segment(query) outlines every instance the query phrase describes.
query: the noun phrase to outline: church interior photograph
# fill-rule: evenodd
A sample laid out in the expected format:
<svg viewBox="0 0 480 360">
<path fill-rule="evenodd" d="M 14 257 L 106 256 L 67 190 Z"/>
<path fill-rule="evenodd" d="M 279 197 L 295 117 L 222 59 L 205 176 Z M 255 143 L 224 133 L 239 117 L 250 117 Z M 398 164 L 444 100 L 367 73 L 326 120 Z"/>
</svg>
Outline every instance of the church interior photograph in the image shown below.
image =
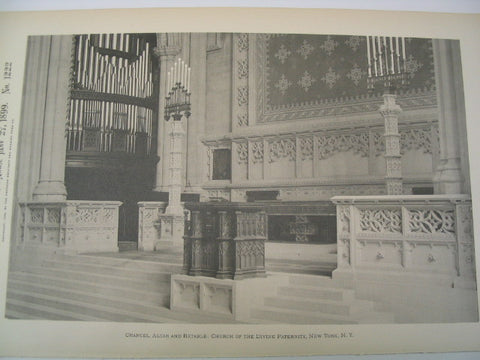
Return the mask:
<svg viewBox="0 0 480 360">
<path fill-rule="evenodd" d="M 383 36 L 239 33 L 144 33 L 29 36 L 27 43 L 15 173 L 15 188 L 5 315 L 7 319 L 174 323 L 325 324 L 422 323 L 479 322 L 472 207 L 460 42 L 456 40 Z"/>
</svg>

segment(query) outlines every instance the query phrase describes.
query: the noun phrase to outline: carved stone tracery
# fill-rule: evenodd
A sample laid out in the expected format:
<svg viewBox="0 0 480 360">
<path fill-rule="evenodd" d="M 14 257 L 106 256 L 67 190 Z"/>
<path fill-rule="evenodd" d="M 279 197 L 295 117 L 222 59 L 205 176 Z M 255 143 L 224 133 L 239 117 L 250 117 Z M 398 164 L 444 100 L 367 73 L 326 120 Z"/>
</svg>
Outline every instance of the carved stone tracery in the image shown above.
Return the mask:
<svg viewBox="0 0 480 360">
<path fill-rule="evenodd" d="M 249 125 L 248 111 L 249 95 L 248 87 L 249 87 L 248 79 L 249 75 L 249 59 L 248 55 L 249 43 L 249 34 L 244 33 L 234 35 L 235 42 L 234 53 L 234 82 L 233 86 L 236 97 L 233 108 L 233 118 L 237 120 L 235 126 L 242 127 Z"/>
<path fill-rule="evenodd" d="M 301 137 L 299 138 L 300 142 L 300 148 L 301 160 L 309 160 L 313 159 L 313 138 L 311 137 Z"/>
<path fill-rule="evenodd" d="M 269 141 L 269 162 L 271 163 L 285 158 L 290 161 L 294 161 L 296 156 L 296 145 L 294 139 L 290 138 L 280 138 L 282 139 L 277 139 Z"/>
<path fill-rule="evenodd" d="M 413 233 L 434 234 L 455 234 L 455 215 L 454 210 L 448 209 L 409 209 L 409 231 Z"/>
<path fill-rule="evenodd" d="M 245 142 L 239 142 L 241 143 L 237 143 L 236 149 L 237 155 L 237 162 L 240 164 L 246 163 L 248 160 L 248 144 Z"/>
<path fill-rule="evenodd" d="M 253 164 L 254 163 L 260 163 L 264 161 L 264 145 L 263 141 L 255 141 L 251 143 L 252 157 Z"/>
<path fill-rule="evenodd" d="M 402 229 L 402 216 L 401 209 L 360 209 L 359 213 L 360 217 L 360 228 L 362 232 L 387 233 L 401 233 Z"/>
<path fill-rule="evenodd" d="M 325 159 L 339 152 L 352 151 L 363 157 L 367 157 L 369 153 L 369 138 L 368 133 L 361 133 L 357 134 L 343 134 L 321 135 L 317 135 L 317 146 L 319 159 Z"/>
</svg>

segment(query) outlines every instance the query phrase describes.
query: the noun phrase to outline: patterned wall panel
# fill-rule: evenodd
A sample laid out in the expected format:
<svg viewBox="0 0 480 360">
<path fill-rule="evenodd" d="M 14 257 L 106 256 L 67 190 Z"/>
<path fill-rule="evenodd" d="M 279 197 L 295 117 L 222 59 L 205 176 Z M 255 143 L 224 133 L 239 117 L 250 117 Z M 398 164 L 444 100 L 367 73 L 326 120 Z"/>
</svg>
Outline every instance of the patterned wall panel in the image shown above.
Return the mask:
<svg viewBox="0 0 480 360">
<path fill-rule="evenodd" d="M 378 103 L 381 99 L 381 93 L 369 95 L 366 84 L 367 73 L 366 38 L 361 36 L 278 34 L 258 34 L 255 48 L 256 58 L 257 123 L 316 117 L 378 110 Z M 431 39 L 407 38 L 407 70 L 410 82 L 410 89 L 398 99 L 404 108 L 435 105 L 435 85 L 432 46 Z"/>
</svg>

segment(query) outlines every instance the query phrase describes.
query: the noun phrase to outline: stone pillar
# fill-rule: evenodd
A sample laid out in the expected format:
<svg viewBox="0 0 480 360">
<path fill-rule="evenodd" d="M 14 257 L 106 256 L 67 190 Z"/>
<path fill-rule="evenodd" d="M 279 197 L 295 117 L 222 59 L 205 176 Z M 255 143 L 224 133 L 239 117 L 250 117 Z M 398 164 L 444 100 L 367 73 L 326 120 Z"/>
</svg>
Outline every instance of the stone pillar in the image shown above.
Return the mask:
<svg viewBox="0 0 480 360">
<path fill-rule="evenodd" d="M 51 36 L 46 92 L 45 110 L 43 114 L 38 114 L 39 118 L 43 116 L 43 132 L 39 180 L 33 192 L 33 199 L 41 201 L 62 201 L 66 199 L 67 193 L 64 182 L 66 151 L 66 124 L 69 102 L 72 61 L 73 40 L 72 36 Z"/>
<path fill-rule="evenodd" d="M 399 195 L 403 194 L 402 177 L 402 168 L 400 150 L 400 136 L 398 130 L 398 116 L 402 111 L 399 105 L 396 104 L 396 95 L 390 94 L 383 94 L 384 103 L 379 110 L 384 119 L 385 127 L 385 151 L 386 173 L 385 177 L 387 194 L 390 195 Z"/>
<path fill-rule="evenodd" d="M 191 80 L 191 100 L 192 114 L 186 127 L 187 134 L 186 153 L 186 166 L 185 171 L 186 187 L 185 191 L 190 192 L 197 193 L 201 192 L 201 185 L 207 178 L 206 169 L 206 152 L 201 140 L 205 133 L 206 109 L 207 83 L 206 73 L 207 71 L 207 33 L 192 33 L 190 45 L 190 64 L 192 77 Z"/>
<path fill-rule="evenodd" d="M 169 126 L 170 124 L 171 129 L 169 134 L 171 147 L 170 146 L 169 167 L 169 201 L 166 209 L 165 214 L 172 215 L 183 216 L 183 207 L 181 204 L 182 180 L 182 172 L 184 168 L 183 163 L 183 142 L 185 135 L 183 128 L 182 119 L 178 120 L 171 120 Z"/>
<path fill-rule="evenodd" d="M 435 68 L 437 99 L 439 114 L 440 162 L 434 177 L 434 187 L 435 193 L 448 194 L 457 194 L 462 192 L 462 187 L 463 183 L 461 167 L 459 129 L 465 121 L 465 117 L 463 99 L 463 87 L 461 67 L 459 56 L 460 51 L 458 41 L 449 40 L 433 39 L 433 48 Z"/>
<path fill-rule="evenodd" d="M 169 163 L 169 150 L 170 146 L 167 125 L 164 119 L 165 98 L 169 90 L 167 87 L 167 74 L 174 63 L 177 55 L 180 53 L 182 46 L 181 38 L 175 34 L 157 33 L 157 46 L 154 51 L 159 59 L 160 72 L 159 95 L 158 127 L 157 144 L 157 154 L 160 158 L 156 168 L 156 179 L 154 191 L 163 192 L 167 192 L 169 181 L 168 171 Z"/>
</svg>

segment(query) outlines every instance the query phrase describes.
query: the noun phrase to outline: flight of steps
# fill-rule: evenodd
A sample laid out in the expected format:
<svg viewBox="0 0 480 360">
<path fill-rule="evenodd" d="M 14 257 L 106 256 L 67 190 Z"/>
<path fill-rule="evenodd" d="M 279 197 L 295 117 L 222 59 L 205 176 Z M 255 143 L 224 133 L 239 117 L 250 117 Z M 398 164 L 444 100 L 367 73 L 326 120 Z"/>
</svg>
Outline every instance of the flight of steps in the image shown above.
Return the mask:
<svg viewBox="0 0 480 360">
<path fill-rule="evenodd" d="M 75 320 L 98 321 L 185 323 L 211 323 L 226 322 L 222 319 L 213 316 L 191 315 L 169 310 L 170 290 L 170 273 L 180 273 L 182 265 L 178 256 L 170 254 L 163 255 L 154 253 L 146 254 L 143 258 L 136 252 L 129 255 L 128 253 L 97 255 L 56 255 L 45 260 L 40 264 L 22 267 L 9 272 L 7 294 L 6 317 L 14 319 Z"/>
<path fill-rule="evenodd" d="M 370 323 L 394 323 L 393 314 L 382 311 L 382 305 L 371 301 L 355 299 L 353 284 L 343 283 L 324 276 L 300 275 L 287 275 L 288 279 L 285 284 L 278 287 L 276 295 L 265 297 L 263 306 L 252 309 L 250 313 L 252 322 L 271 323 L 322 324 L 347 324 Z"/>
</svg>

